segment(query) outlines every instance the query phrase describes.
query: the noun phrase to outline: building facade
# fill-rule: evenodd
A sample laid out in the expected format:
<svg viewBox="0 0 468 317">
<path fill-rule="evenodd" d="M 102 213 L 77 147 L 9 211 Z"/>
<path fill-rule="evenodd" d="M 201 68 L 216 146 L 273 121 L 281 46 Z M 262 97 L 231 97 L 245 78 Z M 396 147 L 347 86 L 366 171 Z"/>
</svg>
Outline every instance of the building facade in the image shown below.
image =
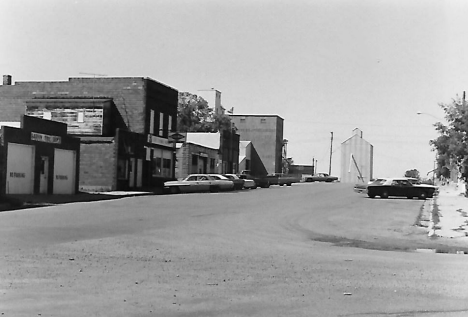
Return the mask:
<svg viewBox="0 0 468 317">
<path fill-rule="evenodd" d="M 21 116 L 21 128 L 3 126 L 0 130 L 0 195 L 25 194 L 74 194 L 78 191 L 80 144 L 79 139 L 67 135 L 67 124 L 25 116 Z"/>
<path fill-rule="evenodd" d="M 239 135 L 233 131 L 226 130 L 226 131 L 210 133 L 200 132 L 190 132 L 184 133 L 185 141 L 177 144 L 177 153 L 176 174 L 177 178 L 182 178 L 192 173 L 215 173 L 219 174 L 232 173 L 239 173 Z"/>
<path fill-rule="evenodd" d="M 175 145 L 169 141 L 170 134 L 176 130 L 178 94 L 177 90 L 148 78 L 136 77 L 108 78 L 72 78 L 63 82 L 17 82 L 13 85 L 10 77 L 4 76 L 4 85 L 0 87 L 0 106 L 2 110 L 0 121 L 15 121 L 17 117 L 26 113 L 30 116 L 67 123 L 68 133 L 79 137 L 81 141 L 80 176 L 80 189 L 86 191 L 126 190 L 136 188 L 146 189 L 161 188 L 165 180 L 174 179 Z"/>
<path fill-rule="evenodd" d="M 255 152 L 258 156 L 258 160 L 254 157 L 251 158 L 251 167 L 250 171 L 253 176 L 260 176 L 273 173 L 282 173 L 283 130 L 284 120 L 280 117 L 276 115 L 229 115 L 237 130 L 241 141 L 251 141 L 256 151 Z"/>
<path fill-rule="evenodd" d="M 363 132 L 357 128 L 352 131 L 352 136 L 346 140 L 341 145 L 341 170 L 340 181 L 344 183 L 368 183 L 373 177 L 373 145 L 363 139 Z"/>
</svg>

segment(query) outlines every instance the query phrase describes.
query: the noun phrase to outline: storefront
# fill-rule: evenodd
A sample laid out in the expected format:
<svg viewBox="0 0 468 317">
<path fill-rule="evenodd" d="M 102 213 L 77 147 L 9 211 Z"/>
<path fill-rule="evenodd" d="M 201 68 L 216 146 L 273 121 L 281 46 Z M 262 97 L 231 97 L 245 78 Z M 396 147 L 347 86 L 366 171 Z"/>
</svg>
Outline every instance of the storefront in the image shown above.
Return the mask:
<svg viewBox="0 0 468 317">
<path fill-rule="evenodd" d="M 0 155 L 0 195 L 11 194 L 75 194 L 78 187 L 78 172 L 80 145 L 79 140 L 67 135 L 67 124 L 27 116 L 23 116 L 21 128 L 3 126 L 1 130 Z"/>
</svg>

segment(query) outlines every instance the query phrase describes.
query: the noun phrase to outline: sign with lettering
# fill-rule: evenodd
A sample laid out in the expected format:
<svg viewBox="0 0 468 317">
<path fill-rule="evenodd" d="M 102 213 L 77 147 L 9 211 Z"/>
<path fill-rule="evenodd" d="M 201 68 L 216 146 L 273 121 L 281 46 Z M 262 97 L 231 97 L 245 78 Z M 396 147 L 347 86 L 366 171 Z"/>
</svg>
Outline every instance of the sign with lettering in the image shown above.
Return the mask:
<svg viewBox="0 0 468 317">
<path fill-rule="evenodd" d="M 48 135 L 34 132 L 31 132 L 31 140 L 41 142 L 57 144 L 61 144 L 61 137 L 57 136 Z"/>
<path fill-rule="evenodd" d="M 168 139 L 163 138 L 159 137 L 149 134 L 148 135 L 147 142 L 153 144 L 165 146 L 171 146 L 170 141 L 169 143 Z"/>
</svg>

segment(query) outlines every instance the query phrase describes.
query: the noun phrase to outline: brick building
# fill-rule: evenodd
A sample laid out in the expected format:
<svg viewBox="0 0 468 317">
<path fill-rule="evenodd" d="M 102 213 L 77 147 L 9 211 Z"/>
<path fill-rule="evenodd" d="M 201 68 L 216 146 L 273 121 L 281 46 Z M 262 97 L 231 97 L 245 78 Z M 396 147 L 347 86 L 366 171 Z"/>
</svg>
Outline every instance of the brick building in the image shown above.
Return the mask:
<svg viewBox="0 0 468 317">
<path fill-rule="evenodd" d="M 259 176 L 274 173 L 282 173 L 282 167 L 283 132 L 283 126 L 284 120 L 280 117 L 276 115 L 229 115 L 237 130 L 241 141 L 251 141 L 255 149 L 254 156 L 252 155 L 250 163 L 250 170 L 252 175 Z"/>
<path fill-rule="evenodd" d="M 81 145 L 80 168 L 80 189 L 86 191 L 124 190 L 138 188 L 151 190 L 163 186 L 164 181 L 174 178 L 174 146 L 168 139 L 171 132 L 176 130 L 178 94 L 177 90 L 148 78 L 136 77 L 108 78 L 71 78 L 67 81 L 53 82 L 17 82 L 12 85 L 11 76 L 4 76 L 3 84 L 0 88 L 0 121 L 17 121 L 20 116 L 26 113 L 31 116 L 67 123 L 69 133 L 80 138 Z"/>
</svg>

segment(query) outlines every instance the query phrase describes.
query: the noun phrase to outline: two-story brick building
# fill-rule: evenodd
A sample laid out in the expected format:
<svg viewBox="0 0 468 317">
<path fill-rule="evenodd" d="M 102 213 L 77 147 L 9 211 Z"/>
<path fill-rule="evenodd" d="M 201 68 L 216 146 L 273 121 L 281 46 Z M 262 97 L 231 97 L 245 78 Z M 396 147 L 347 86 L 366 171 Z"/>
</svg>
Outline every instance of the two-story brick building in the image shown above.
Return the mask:
<svg viewBox="0 0 468 317">
<path fill-rule="evenodd" d="M 178 93 L 175 89 L 148 78 L 136 77 L 102 78 L 71 78 L 67 81 L 53 82 L 17 82 L 12 85 L 11 76 L 4 76 L 3 84 L 0 88 L 0 121 L 19 121 L 19 117 L 24 114 L 50 120 L 68 123 L 68 133 L 80 137 L 80 189 L 86 191 L 120 190 L 138 188 L 152 189 L 162 187 L 165 180 L 174 178 L 174 146 L 168 139 L 171 132 L 176 130 Z"/>
</svg>

